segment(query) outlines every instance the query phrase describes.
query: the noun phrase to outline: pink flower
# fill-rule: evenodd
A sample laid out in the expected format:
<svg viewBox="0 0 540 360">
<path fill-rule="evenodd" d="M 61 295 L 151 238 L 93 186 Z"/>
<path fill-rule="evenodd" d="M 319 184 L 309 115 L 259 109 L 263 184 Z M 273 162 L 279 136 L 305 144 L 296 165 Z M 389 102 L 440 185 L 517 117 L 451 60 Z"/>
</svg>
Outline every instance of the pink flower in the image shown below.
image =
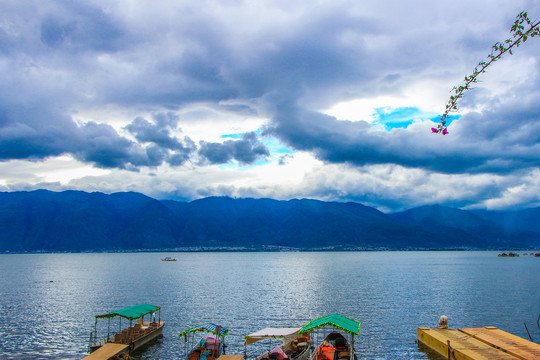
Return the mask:
<svg viewBox="0 0 540 360">
<path fill-rule="evenodd" d="M 447 128 L 445 128 L 442 132 L 443 136 L 444 135 L 448 134 Z"/>
<path fill-rule="evenodd" d="M 432 132 L 432 133 L 436 133 L 439 131 L 435 128 L 431 128 Z"/>
</svg>

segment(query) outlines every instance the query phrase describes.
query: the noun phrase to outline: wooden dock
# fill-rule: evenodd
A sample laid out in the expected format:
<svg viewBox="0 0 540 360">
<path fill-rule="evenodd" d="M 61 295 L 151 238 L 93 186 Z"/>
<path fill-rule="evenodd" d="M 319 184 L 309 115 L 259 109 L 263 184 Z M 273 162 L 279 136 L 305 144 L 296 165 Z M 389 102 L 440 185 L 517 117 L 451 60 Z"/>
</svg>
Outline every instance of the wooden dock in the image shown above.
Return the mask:
<svg viewBox="0 0 540 360">
<path fill-rule="evenodd" d="M 107 343 L 101 347 L 82 359 L 83 360 L 107 360 L 115 356 L 119 355 L 123 353 L 129 353 L 129 346 L 124 344 Z"/>
<path fill-rule="evenodd" d="M 222 355 L 216 360 L 242 360 L 244 357 L 244 355 Z"/>
<path fill-rule="evenodd" d="M 522 360 L 536 360 L 540 359 L 540 345 L 529 341 L 512 334 L 503 331 L 495 327 L 486 327 L 482 328 L 468 328 L 460 329 L 458 330 L 496 348 L 506 352 Z"/>
<path fill-rule="evenodd" d="M 455 329 L 425 328 L 418 328 L 418 341 L 432 349 L 449 360 L 527 360 L 540 359 L 540 345 L 521 338 L 503 331 L 494 327 Z"/>
</svg>

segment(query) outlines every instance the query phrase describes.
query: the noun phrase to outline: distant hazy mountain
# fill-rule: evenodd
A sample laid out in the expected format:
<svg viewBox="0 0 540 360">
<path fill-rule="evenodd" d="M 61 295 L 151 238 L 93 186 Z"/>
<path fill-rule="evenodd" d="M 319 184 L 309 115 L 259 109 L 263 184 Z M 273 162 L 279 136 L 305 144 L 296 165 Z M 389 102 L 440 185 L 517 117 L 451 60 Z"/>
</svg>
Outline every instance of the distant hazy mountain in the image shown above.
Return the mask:
<svg viewBox="0 0 540 360">
<path fill-rule="evenodd" d="M 492 212 L 488 211 L 474 212 L 436 205 L 431 206 L 424 206 L 389 215 L 395 219 L 413 225 L 434 228 L 449 235 L 456 241 L 460 239 L 468 241 L 470 246 L 484 248 L 509 248 L 513 246 L 520 247 L 537 247 L 539 243 L 540 229 L 538 225 L 536 230 L 527 223 L 519 220 L 519 214 L 512 212 Z M 536 219 L 540 219 L 540 209 L 535 209 Z"/>
<path fill-rule="evenodd" d="M 30 251 L 43 250 L 59 251 L 63 250 L 116 249 L 128 249 L 149 248 L 157 244 L 164 247 L 177 245 L 176 238 L 178 231 L 175 215 L 161 202 L 137 193 L 119 193 L 108 195 L 100 193 L 88 193 L 76 191 L 69 191 L 58 193 L 41 190 L 30 192 L 0 193 L 0 250 L 26 250 Z"/>
<path fill-rule="evenodd" d="M 517 229 L 525 231 L 529 231 L 535 233 L 540 233 L 540 207 L 514 211 L 474 211 L 475 214 L 484 219 L 496 223 L 506 231 L 514 231 Z"/>
<path fill-rule="evenodd" d="M 445 249 L 540 248 L 540 208 L 524 210 L 519 212 L 472 212 L 438 206 L 423 207 L 388 215 L 373 208 L 356 203 L 325 202 L 314 200 L 233 199 L 226 197 L 211 197 L 191 202 L 159 201 L 137 193 L 117 193 L 109 195 L 76 191 L 56 192 L 39 190 L 30 192 L 0 192 L 0 251 L 83 251 L 157 249 L 228 249 L 247 250 L 280 249 L 316 250 L 389 249 Z"/>
</svg>

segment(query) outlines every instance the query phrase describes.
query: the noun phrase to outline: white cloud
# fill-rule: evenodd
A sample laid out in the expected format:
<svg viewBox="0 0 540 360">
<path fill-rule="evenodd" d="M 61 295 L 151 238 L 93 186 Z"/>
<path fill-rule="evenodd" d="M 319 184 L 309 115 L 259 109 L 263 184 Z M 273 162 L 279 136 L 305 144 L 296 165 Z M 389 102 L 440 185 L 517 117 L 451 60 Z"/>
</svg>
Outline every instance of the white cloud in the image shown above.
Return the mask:
<svg viewBox="0 0 540 360">
<path fill-rule="evenodd" d="M 268 119 L 259 117 L 255 114 L 251 114 L 248 112 L 237 112 L 221 108 L 218 106 L 211 106 L 203 104 L 195 104 L 177 112 L 180 118 L 179 125 L 184 133 L 188 135 L 195 141 L 203 140 L 213 142 L 219 142 L 223 141 L 223 135 L 240 134 L 257 131 L 265 124 Z"/>
<path fill-rule="evenodd" d="M 93 176 L 97 177 L 110 174 L 112 170 L 107 170 L 96 168 L 76 160 L 72 156 L 62 155 L 64 156 L 52 157 L 42 161 L 14 160 L 7 162 L 0 163 L 0 183 L 6 187 L 13 186 L 16 188 L 19 183 L 29 184 L 50 183 L 57 183 L 66 186 L 73 180 L 89 176 Z"/>
<path fill-rule="evenodd" d="M 388 95 L 383 94 L 372 97 L 368 96 L 336 103 L 322 112 L 342 120 L 358 121 L 362 120 L 372 122 L 374 118 L 375 109 L 387 107 L 397 109 L 397 108 L 414 107 L 418 108 L 423 111 L 438 114 L 442 114 L 451 88 L 447 82 L 431 80 L 428 78 L 423 78 L 419 81 L 413 82 L 399 93 Z"/>
</svg>

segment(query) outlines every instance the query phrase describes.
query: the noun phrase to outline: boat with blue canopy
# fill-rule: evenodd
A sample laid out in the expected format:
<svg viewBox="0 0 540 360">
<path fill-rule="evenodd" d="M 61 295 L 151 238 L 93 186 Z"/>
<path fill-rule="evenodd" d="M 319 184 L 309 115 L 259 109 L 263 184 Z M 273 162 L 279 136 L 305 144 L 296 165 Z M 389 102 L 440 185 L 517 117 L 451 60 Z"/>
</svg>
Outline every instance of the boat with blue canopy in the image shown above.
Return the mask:
<svg viewBox="0 0 540 360">
<path fill-rule="evenodd" d="M 163 331 L 164 323 L 160 318 L 160 307 L 147 304 L 139 304 L 101 315 L 95 315 L 95 321 L 94 330 L 90 335 L 90 353 L 108 343 L 124 344 L 129 346 L 130 353 L 140 349 L 161 337 Z M 107 335 L 104 339 L 100 339 L 98 332 L 98 319 L 108 319 L 107 331 Z M 111 331 L 111 319 L 119 318 L 119 328 L 118 332 Z M 129 320 L 129 327 L 122 329 L 122 319 Z M 145 321 L 144 316 L 148 316 L 149 320 Z M 158 312 L 158 319 L 154 316 Z M 100 333 L 104 333 L 103 329 Z"/>
<path fill-rule="evenodd" d="M 198 326 L 190 327 L 178 335 L 184 338 L 184 351 L 188 360 L 215 360 L 225 353 L 225 337 L 228 333 L 229 329 L 223 327 L 212 323 L 206 323 Z"/>
<path fill-rule="evenodd" d="M 354 336 L 359 334 L 361 324 L 357 321 L 338 314 L 333 314 L 314 319 L 304 326 L 299 332 L 301 334 L 311 334 L 312 342 L 319 343 L 319 338 L 323 338 L 318 347 L 311 353 L 310 360 L 356 360 L 356 356 L 354 346 Z M 350 341 L 346 336 L 350 336 Z"/>
</svg>

